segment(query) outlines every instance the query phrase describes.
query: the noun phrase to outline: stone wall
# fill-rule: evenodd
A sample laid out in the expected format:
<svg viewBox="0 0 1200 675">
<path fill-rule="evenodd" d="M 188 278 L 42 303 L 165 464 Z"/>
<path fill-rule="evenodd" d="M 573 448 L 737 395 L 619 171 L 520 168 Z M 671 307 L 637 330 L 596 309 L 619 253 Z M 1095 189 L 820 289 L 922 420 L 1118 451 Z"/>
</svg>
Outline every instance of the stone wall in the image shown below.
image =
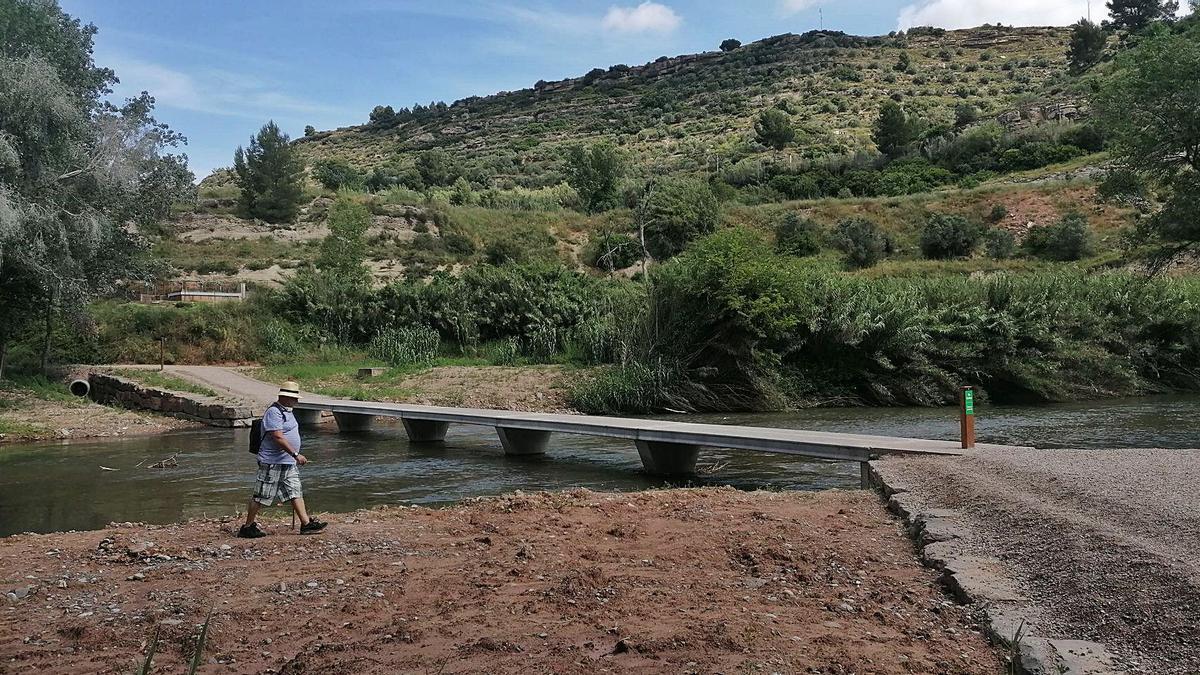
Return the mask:
<svg viewBox="0 0 1200 675">
<path fill-rule="evenodd" d="M 151 411 L 216 427 L 248 427 L 255 416 L 249 407 L 234 404 L 212 397 L 149 387 L 128 379 L 104 373 L 92 372 L 88 376 L 91 398 L 99 403 L 120 405 L 129 409 Z"/>
</svg>

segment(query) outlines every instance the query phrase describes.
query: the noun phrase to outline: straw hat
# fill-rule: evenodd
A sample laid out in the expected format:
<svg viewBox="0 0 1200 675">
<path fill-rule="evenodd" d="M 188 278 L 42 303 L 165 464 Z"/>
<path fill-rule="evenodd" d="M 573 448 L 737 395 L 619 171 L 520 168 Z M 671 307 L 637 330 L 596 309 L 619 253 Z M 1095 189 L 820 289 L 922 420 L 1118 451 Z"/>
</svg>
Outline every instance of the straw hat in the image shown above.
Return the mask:
<svg viewBox="0 0 1200 675">
<path fill-rule="evenodd" d="M 299 400 L 301 397 L 298 383 L 294 381 L 286 381 L 281 384 L 279 392 L 279 396 L 293 398 Z"/>
</svg>

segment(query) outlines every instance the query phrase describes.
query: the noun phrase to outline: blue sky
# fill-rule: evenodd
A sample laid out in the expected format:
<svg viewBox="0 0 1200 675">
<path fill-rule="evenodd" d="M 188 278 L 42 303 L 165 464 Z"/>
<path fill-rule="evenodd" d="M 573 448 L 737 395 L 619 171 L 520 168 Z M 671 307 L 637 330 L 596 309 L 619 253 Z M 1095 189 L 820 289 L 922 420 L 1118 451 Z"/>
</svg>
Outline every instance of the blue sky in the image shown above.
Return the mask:
<svg viewBox="0 0 1200 675">
<path fill-rule="evenodd" d="M 61 0 L 65 11 L 97 26 L 96 61 L 115 70 L 122 81 L 115 94 L 125 97 L 147 89 L 158 101 L 158 118 L 188 136 L 190 164 L 199 179 L 215 168 L 231 164 L 233 151 L 270 118 L 295 137 L 308 123 L 322 130 L 364 122 L 375 104 L 401 106 L 529 87 L 538 79 L 555 80 L 618 63 L 641 64 L 662 56 L 710 50 L 729 36 L 748 42 L 775 34 L 815 29 L 823 12 L 825 27 L 858 34 L 880 34 L 911 25 L 973 26 L 986 22 L 1022 25 L 1067 24 L 1087 11 L 1087 0 L 653 0 L 562 1 L 558 0 L 399 0 L 279 1 L 211 0 L 203 3 L 166 0 Z M 1092 0 L 1097 19 L 1104 0 Z"/>
</svg>

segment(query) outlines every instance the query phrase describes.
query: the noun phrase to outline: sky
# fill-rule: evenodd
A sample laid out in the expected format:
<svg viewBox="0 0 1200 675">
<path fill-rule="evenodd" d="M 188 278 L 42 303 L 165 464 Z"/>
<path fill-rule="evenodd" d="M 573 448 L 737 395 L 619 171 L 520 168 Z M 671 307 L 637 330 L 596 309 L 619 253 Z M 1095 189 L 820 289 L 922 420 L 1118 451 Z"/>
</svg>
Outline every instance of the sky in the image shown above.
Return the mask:
<svg viewBox="0 0 1200 675">
<path fill-rule="evenodd" d="M 213 169 L 231 165 L 233 152 L 271 118 L 295 138 L 309 124 L 320 130 L 364 123 L 374 105 L 408 106 L 528 87 L 540 79 L 551 81 L 620 63 L 640 65 L 656 58 L 712 50 L 726 37 L 749 42 L 780 33 L 799 33 L 820 27 L 864 35 L 877 35 L 919 24 L 956 28 L 999 22 L 1009 25 L 1067 25 L 1088 13 L 1088 0 L 574 0 L 341 0 L 321 2 L 314 0 L 210 0 L 203 3 L 168 0 L 60 0 L 65 11 L 97 26 L 95 62 L 114 69 L 121 81 L 113 95 L 117 100 L 147 90 L 157 99 L 157 118 L 188 137 L 189 164 L 199 180 Z M 1093 19 L 1103 19 L 1103 0 L 1091 0 Z"/>
</svg>

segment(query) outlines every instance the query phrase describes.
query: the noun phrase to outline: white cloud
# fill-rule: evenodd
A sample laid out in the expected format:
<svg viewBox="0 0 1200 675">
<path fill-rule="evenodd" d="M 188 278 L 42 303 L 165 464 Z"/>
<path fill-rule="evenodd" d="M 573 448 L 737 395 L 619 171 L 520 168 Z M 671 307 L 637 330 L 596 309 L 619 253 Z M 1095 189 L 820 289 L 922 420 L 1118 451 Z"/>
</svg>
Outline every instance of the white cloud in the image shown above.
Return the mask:
<svg viewBox="0 0 1200 675">
<path fill-rule="evenodd" d="M 780 0 L 780 12 L 785 15 L 792 15 L 817 6 L 823 4 L 824 0 Z"/>
<path fill-rule="evenodd" d="M 215 69 L 202 69 L 192 73 L 175 70 L 159 64 L 112 55 L 99 61 L 113 68 L 121 81 L 115 93 L 130 97 L 145 89 L 153 96 L 159 106 L 217 115 L 261 119 L 272 117 L 281 118 L 289 115 L 306 116 L 339 113 L 337 108 L 302 100 L 277 90 L 252 76 Z"/>
<path fill-rule="evenodd" d="M 920 0 L 902 8 L 897 21 L 899 29 L 906 29 L 916 26 L 935 26 L 952 29 L 974 27 L 986 23 L 1025 26 L 1066 25 L 1073 23 L 1088 14 L 1088 4 L 1086 0 Z M 1092 19 L 1097 22 L 1107 17 L 1104 0 L 1092 0 L 1091 9 Z"/>
<path fill-rule="evenodd" d="M 507 4 L 495 6 L 502 18 L 523 27 L 532 27 L 559 35 L 568 34 L 578 34 L 582 35 L 594 33 L 596 27 L 596 17 L 564 12 L 545 7 L 532 8 L 518 5 Z"/>
<path fill-rule="evenodd" d="M 647 32 L 669 32 L 677 28 L 683 20 L 673 9 L 655 2 L 646 1 L 635 7 L 610 7 L 602 22 L 602 27 L 609 31 L 630 33 Z"/>
</svg>

